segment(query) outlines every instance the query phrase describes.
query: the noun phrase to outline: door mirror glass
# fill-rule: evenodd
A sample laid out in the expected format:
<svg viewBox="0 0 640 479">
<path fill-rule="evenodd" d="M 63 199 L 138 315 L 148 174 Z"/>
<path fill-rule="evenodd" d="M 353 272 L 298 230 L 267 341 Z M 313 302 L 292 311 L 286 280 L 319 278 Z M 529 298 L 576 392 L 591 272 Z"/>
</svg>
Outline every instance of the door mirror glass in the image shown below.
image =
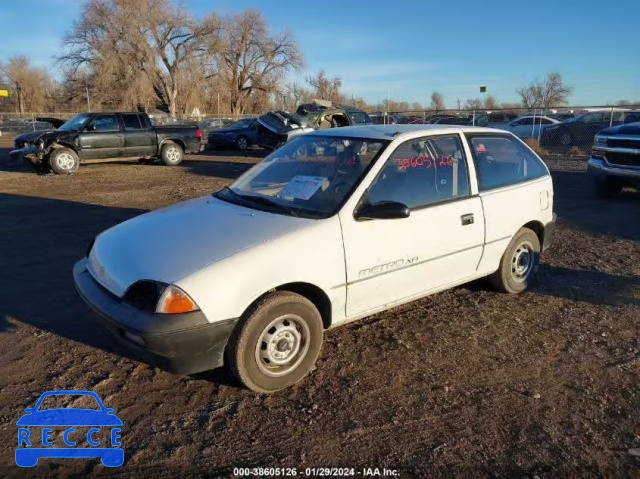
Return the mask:
<svg viewBox="0 0 640 479">
<path fill-rule="evenodd" d="M 368 204 L 360 208 L 356 214 L 356 219 L 400 219 L 410 217 L 410 210 L 408 206 L 399 202 L 389 201 L 382 201 L 384 202 L 379 202 L 372 205 Z"/>
</svg>

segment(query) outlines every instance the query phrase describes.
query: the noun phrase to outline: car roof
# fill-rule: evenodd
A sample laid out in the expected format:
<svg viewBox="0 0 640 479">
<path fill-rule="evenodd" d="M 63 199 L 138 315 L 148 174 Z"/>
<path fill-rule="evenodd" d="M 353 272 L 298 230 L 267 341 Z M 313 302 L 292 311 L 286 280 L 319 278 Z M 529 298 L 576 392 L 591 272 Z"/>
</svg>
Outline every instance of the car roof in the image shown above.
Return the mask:
<svg viewBox="0 0 640 479">
<path fill-rule="evenodd" d="M 414 137 L 413 133 L 423 133 L 427 135 L 450 133 L 472 132 L 476 133 L 495 133 L 500 131 L 493 128 L 489 128 L 440 124 L 403 124 L 401 125 L 368 125 L 343 127 L 332 129 L 328 132 L 327 130 L 317 130 L 309 133 L 306 135 L 323 136 L 328 136 L 348 138 L 359 138 L 370 139 L 389 140 L 405 136 L 410 137 Z"/>
</svg>

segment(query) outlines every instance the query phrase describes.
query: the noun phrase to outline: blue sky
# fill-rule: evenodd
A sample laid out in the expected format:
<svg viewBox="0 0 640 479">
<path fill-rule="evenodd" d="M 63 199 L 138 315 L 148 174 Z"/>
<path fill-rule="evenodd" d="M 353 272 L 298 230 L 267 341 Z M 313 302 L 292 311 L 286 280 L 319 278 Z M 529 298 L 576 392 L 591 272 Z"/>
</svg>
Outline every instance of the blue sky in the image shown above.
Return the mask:
<svg viewBox="0 0 640 479">
<path fill-rule="evenodd" d="M 201 15 L 214 9 L 222 14 L 253 8 L 263 11 L 271 29 L 289 28 L 296 34 L 305 58 L 305 72 L 292 76 L 301 79 L 307 74 L 323 69 L 330 75 L 340 75 L 343 80 L 343 92 L 374 101 L 384 99 L 389 92 L 394 99 L 427 103 L 432 90 L 441 91 L 448 106 L 456 107 L 456 101 L 479 96 L 478 87 L 483 84 L 501 101 L 516 101 L 515 88 L 552 71 L 559 71 L 574 88 L 572 104 L 603 104 L 623 99 L 640 100 L 640 39 L 636 25 L 640 14 L 640 0 L 620 0 L 608 3 L 594 0 L 475 0 L 428 1 L 320 0 L 186 0 L 186 6 L 194 15 Z M 0 61 L 17 54 L 28 55 L 36 65 L 51 67 L 53 56 L 59 53 L 61 37 L 81 11 L 82 0 L 0 0 Z"/>
</svg>

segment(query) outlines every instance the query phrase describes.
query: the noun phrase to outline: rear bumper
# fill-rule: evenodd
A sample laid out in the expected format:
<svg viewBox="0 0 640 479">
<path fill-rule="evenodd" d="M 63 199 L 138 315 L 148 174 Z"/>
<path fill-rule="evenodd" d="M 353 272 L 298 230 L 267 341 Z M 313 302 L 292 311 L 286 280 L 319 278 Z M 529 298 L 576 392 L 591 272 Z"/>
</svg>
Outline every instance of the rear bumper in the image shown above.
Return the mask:
<svg viewBox="0 0 640 479">
<path fill-rule="evenodd" d="M 551 221 L 545 225 L 544 230 L 542 246 L 542 251 L 545 251 L 550 246 L 554 232 L 555 232 L 557 216 L 556 213 L 554 213 Z"/>
<path fill-rule="evenodd" d="M 75 286 L 82 299 L 92 308 L 106 328 L 111 332 L 117 341 L 144 361 L 176 374 L 192 374 L 220 367 L 224 364 L 224 351 L 228 340 L 238 319 L 236 318 L 209 324 L 203 313 L 199 311 L 185 314 L 169 315 L 143 311 L 127 303 L 109 292 L 96 282 L 86 268 L 86 257 L 74 265 L 73 273 Z"/>
<path fill-rule="evenodd" d="M 587 165 L 588 174 L 600 179 L 615 178 L 629 180 L 636 183 L 640 183 L 640 169 L 631 167 L 619 166 L 612 166 L 607 164 L 605 160 L 594 158 L 589 158 Z"/>
</svg>

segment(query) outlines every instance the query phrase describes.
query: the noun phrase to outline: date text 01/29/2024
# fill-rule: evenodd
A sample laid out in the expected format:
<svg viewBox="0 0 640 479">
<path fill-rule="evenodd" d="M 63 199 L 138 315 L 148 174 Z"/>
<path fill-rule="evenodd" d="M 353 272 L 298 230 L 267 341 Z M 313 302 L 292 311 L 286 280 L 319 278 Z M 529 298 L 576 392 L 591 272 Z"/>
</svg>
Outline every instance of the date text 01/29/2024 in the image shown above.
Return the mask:
<svg viewBox="0 0 640 479">
<path fill-rule="evenodd" d="M 368 467 L 360 469 L 352 468 L 320 467 L 294 468 L 280 467 L 256 467 L 252 468 L 234 468 L 233 475 L 239 477 L 251 476 L 270 477 L 297 477 L 295 476 L 307 477 L 399 477 L 401 473 L 396 469 L 392 469 L 373 467 Z"/>
</svg>

